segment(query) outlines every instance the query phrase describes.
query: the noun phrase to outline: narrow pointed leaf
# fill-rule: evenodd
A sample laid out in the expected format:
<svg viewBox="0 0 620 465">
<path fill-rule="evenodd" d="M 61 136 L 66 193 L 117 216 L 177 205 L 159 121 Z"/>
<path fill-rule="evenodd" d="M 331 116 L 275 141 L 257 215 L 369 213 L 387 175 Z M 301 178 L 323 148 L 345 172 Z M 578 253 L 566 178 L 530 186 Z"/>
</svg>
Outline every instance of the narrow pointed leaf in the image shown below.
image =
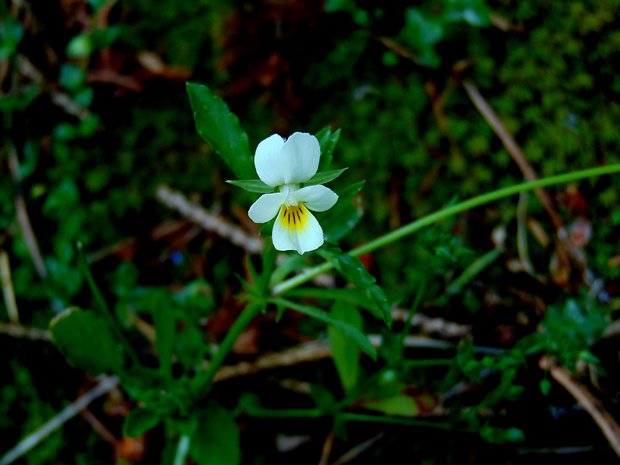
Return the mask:
<svg viewBox="0 0 620 465">
<path fill-rule="evenodd" d="M 226 182 L 250 192 L 261 193 L 270 193 L 274 192 L 274 188 L 266 184 L 260 180 L 227 180 Z"/>
<path fill-rule="evenodd" d="M 315 307 L 304 305 L 285 299 L 273 299 L 273 303 L 277 305 L 281 305 L 321 321 L 336 328 L 357 345 L 359 349 L 375 360 L 377 356 L 376 350 L 366 335 L 361 331 L 350 324 L 334 318 L 329 314 Z"/>
</svg>

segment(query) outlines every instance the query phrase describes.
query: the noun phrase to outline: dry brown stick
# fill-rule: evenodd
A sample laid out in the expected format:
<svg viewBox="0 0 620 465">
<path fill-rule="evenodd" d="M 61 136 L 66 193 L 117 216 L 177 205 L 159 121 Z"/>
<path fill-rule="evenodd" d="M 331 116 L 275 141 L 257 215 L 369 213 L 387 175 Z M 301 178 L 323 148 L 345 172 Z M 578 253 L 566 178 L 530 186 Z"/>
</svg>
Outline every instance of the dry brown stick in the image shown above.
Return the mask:
<svg viewBox="0 0 620 465">
<path fill-rule="evenodd" d="M 19 314 L 12 282 L 10 264 L 8 255 L 4 250 L 0 250 L 0 278 L 4 300 L 10 322 L 14 324 L 19 324 Z"/>
<path fill-rule="evenodd" d="M 505 127 L 500 119 L 481 94 L 476 86 L 470 81 L 465 80 L 463 85 L 468 95 L 474 104 L 502 142 L 507 151 L 516 163 L 526 179 L 529 181 L 535 181 L 538 177 L 535 171 L 527 160 L 520 147 Z M 556 211 L 550 198 L 544 189 L 540 188 L 533 190 L 536 194 L 551 218 L 554 225 L 558 230 L 562 229 L 564 225 L 562 220 Z"/>
<path fill-rule="evenodd" d="M 470 81 L 464 80 L 463 85 L 468 95 L 476 107 L 501 141 L 506 149 L 521 171 L 525 178 L 529 181 L 533 181 L 538 178 L 537 174 L 526 158 L 520 147 L 509 132 L 505 127 L 500 119 L 481 94 L 475 84 Z M 580 256 L 568 242 L 566 229 L 564 223 L 555 208 L 551 199 L 544 189 L 540 188 L 534 190 L 541 203 L 547 212 L 557 232 L 558 244 L 556 251 L 560 263 L 564 264 L 568 267 L 570 262 L 569 257 L 583 270 L 585 267 L 583 260 Z"/>
<path fill-rule="evenodd" d="M 16 208 L 17 220 L 24 238 L 25 243 L 33 261 L 36 271 L 41 279 L 45 279 L 48 274 L 40 252 L 39 246 L 28 215 L 25 202 L 20 187 L 21 179 L 20 174 L 19 163 L 16 152 L 15 147 L 11 146 L 9 149 L 9 166 L 14 183 L 16 185 L 15 208 Z"/>
<path fill-rule="evenodd" d="M 334 442 L 334 437 L 333 432 L 330 432 L 326 438 L 323 446 L 320 460 L 318 465 L 329 465 L 329 457 L 332 451 Z"/>
<path fill-rule="evenodd" d="M 542 357 L 540 363 L 541 368 L 549 371 L 554 380 L 570 393 L 598 425 L 616 454 L 620 459 L 620 427 L 616 421 L 599 400 L 581 383 L 574 378 L 567 369 L 559 365 L 556 361 L 549 357 Z"/>
<path fill-rule="evenodd" d="M 258 238 L 252 237 L 241 228 L 227 221 L 220 217 L 207 212 L 202 206 L 190 201 L 180 193 L 171 189 L 167 186 L 158 186 L 156 193 L 156 197 L 161 203 L 178 212 L 183 216 L 207 230 L 214 232 L 246 250 L 248 253 L 257 254 L 261 253 L 263 246 L 262 240 Z"/>
</svg>

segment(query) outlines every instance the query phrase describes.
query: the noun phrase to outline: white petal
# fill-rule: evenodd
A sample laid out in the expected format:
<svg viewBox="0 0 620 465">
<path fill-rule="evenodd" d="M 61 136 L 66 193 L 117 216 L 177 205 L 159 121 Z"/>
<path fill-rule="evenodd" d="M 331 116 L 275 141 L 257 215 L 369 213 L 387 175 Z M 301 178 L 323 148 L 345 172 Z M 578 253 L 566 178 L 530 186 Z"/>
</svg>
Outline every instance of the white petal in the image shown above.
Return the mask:
<svg viewBox="0 0 620 465">
<path fill-rule="evenodd" d="M 317 172 L 320 156 L 320 146 L 316 137 L 310 134 L 296 132 L 287 139 L 282 148 L 282 166 L 285 184 L 295 184 L 304 182 L 311 178 Z"/>
<path fill-rule="evenodd" d="M 338 199 L 338 195 L 330 189 L 322 185 L 314 185 L 301 188 L 293 193 L 294 198 L 304 203 L 307 208 L 311 210 L 320 212 L 325 211 L 334 206 Z"/>
<path fill-rule="evenodd" d="M 248 212 L 250 219 L 256 223 L 264 223 L 269 221 L 275 217 L 285 199 L 285 195 L 281 193 L 271 193 L 269 194 L 263 194 L 257 201 L 253 203 Z"/>
<path fill-rule="evenodd" d="M 315 217 L 308 211 L 306 211 L 307 219 L 303 228 L 288 228 L 284 226 L 284 223 L 281 218 L 285 209 L 282 209 L 275 222 L 272 234 L 273 243 L 275 248 L 280 251 L 295 250 L 300 254 L 317 249 L 323 244 L 324 240 L 322 229 Z"/>
<path fill-rule="evenodd" d="M 285 172 L 282 157 L 282 149 L 284 145 L 284 139 L 280 136 L 275 134 L 260 142 L 257 147 L 255 153 L 254 162 L 259 178 L 268 185 L 274 187 L 285 184 L 284 174 Z"/>
</svg>

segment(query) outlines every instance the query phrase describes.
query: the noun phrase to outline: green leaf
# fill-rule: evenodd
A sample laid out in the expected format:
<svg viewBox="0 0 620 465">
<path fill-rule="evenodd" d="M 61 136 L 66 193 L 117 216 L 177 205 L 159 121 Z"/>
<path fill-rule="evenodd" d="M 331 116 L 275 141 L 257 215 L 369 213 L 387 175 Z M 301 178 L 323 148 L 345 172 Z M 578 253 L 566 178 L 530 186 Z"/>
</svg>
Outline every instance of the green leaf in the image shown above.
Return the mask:
<svg viewBox="0 0 620 465">
<path fill-rule="evenodd" d="M 10 17 L 8 18 L 3 18 L 3 23 L 0 27 L 0 60 L 3 60 L 13 55 L 16 51 L 18 46 L 24 35 L 24 28 L 19 22 Z"/>
<path fill-rule="evenodd" d="M 247 134 L 241 129 L 237 116 L 232 113 L 224 101 L 218 97 L 206 86 L 194 83 L 187 83 L 187 90 L 194 115 L 195 124 L 198 133 L 213 149 L 222 159 L 239 179 L 248 179 L 255 175 Z"/>
<path fill-rule="evenodd" d="M 172 365 L 172 355 L 176 332 L 176 321 L 172 308 L 166 305 L 167 295 L 163 295 L 163 299 L 158 299 L 153 301 L 154 324 L 156 332 L 156 348 L 160 366 L 160 370 L 163 376 L 167 377 L 171 377 L 172 373 L 171 369 Z"/>
<path fill-rule="evenodd" d="M 339 273 L 361 290 L 365 292 L 367 296 L 379 309 L 387 326 L 391 326 L 392 320 L 390 308 L 387 299 L 381 287 L 375 284 L 376 280 L 365 268 L 363 264 L 359 259 L 348 254 L 335 247 L 328 248 L 324 247 L 318 253 L 331 262 Z"/>
<path fill-rule="evenodd" d="M 350 339 L 365 353 L 375 360 L 377 356 L 376 350 L 366 335 L 361 331 L 348 323 L 339 320 L 334 318 L 329 314 L 315 307 L 304 305 L 285 299 L 277 298 L 279 299 L 272 299 L 272 303 L 286 307 L 321 321 L 338 329 L 344 335 Z"/>
<path fill-rule="evenodd" d="M 363 407 L 373 410 L 379 411 L 387 415 L 396 415 L 401 416 L 414 417 L 419 414 L 419 408 L 414 398 L 404 395 L 398 395 L 389 398 L 374 400 L 367 400 L 363 402 Z"/>
<path fill-rule="evenodd" d="M 337 328 L 329 325 L 328 332 L 333 357 L 343 388 L 348 392 L 356 385 L 359 379 L 360 369 L 360 364 L 359 351 L 356 345 Z M 331 316 L 340 321 L 348 324 L 361 331 L 363 322 L 361 316 L 356 308 L 352 305 L 339 300 L 332 308 Z"/>
<path fill-rule="evenodd" d="M 274 188 L 266 184 L 260 180 L 227 180 L 226 182 L 241 188 L 247 191 L 252 192 L 264 194 L 265 193 L 270 193 L 274 192 Z"/>
<path fill-rule="evenodd" d="M 342 168 L 344 169 L 337 170 L 318 172 L 304 184 L 307 185 L 325 184 L 337 178 L 349 168 Z"/>
<path fill-rule="evenodd" d="M 232 413 L 225 409 L 214 404 L 212 404 L 207 411 L 202 412 L 198 414 L 198 425 L 191 442 L 192 446 L 190 451 L 190 455 L 193 461 L 198 465 L 238 465 L 241 461 L 241 456 L 239 430 Z"/>
<path fill-rule="evenodd" d="M 333 131 L 329 127 L 325 127 L 315 135 L 320 144 L 321 154 L 319 169 L 321 171 L 327 170 L 331 165 L 334 150 L 338 142 L 340 135 L 340 129 Z"/>
<path fill-rule="evenodd" d="M 87 34 L 79 34 L 71 39 L 66 48 L 66 52 L 68 57 L 75 58 L 81 58 L 88 57 L 93 51 L 94 47 L 91 36 Z"/>
<path fill-rule="evenodd" d="M 368 299 L 368 295 L 362 290 L 355 288 L 296 288 L 285 292 L 288 297 L 306 297 L 338 301 L 352 305 L 356 307 L 360 307 L 370 312 L 375 318 L 382 319 L 382 314 L 378 310 L 376 305 Z"/>
<path fill-rule="evenodd" d="M 131 411 L 130 411 L 123 424 L 123 435 L 126 437 L 137 437 L 142 435 L 159 424 L 161 419 L 158 413 L 153 410 L 145 408 L 137 408 Z"/>
<path fill-rule="evenodd" d="M 54 343 L 73 365 L 94 375 L 104 372 L 117 373 L 122 372 L 124 359 L 122 351 L 119 344 L 105 320 L 96 313 L 75 308 L 69 308 L 51 321 L 50 326 Z"/>
</svg>

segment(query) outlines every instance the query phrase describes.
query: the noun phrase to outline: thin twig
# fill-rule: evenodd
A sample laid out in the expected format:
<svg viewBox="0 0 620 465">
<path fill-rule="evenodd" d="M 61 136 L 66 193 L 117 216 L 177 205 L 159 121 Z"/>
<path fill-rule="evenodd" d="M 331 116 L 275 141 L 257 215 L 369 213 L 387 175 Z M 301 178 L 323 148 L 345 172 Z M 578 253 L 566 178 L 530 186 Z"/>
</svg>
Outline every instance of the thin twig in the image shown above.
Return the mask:
<svg viewBox="0 0 620 465">
<path fill-rule="evenodd" d="M 19 314 L 12 282 L 10 265 L 8 255 L 4 250 L 0 250 L 0 278 L 4 300 L 10 322 L 15 324 L 19 324 Z"/>
<path fill-rule="evenodd" d="M 384 437 L 384 433 L 380 433 L 375 436 L 357 445 L 343 455 L 331 465 L 344 465 L 356 459 L 360 454 L 364 452 L 371 447 L 378 441 Z"/>
<path fill-rule="evenodd" d="M 611 447 L 619 458 L 620 456 L 620 427 L 616 421 L 603 405 L 588 389 L 588 388 L 574 378 L 567 369 L 559 365 L 556 361 L 549 357 L 542 357 L 540 363 L 541 368 L 548 370 L 553 378 L 565 389 L 569 392 L 592 418 L 597 424 L 607 439 Z"/>
<path fill-rule="evenodd" d="M 38 274 L 41 279 L 47 278 L 48 273 L 41 255 L 38 243 L 31 224 L 27 211 L 25 202 L 21 190 L 21 180 L 20 169 L 15 147 L 12 144 L 9 149 L 9 166 L 14 183 L 16 187 L 15 205 L 18 223 L 28 250 Z"/>
<path fill-rule="evenodd" d="M 333 448 L 334 440 L 334 436 L 331 431 L 326 438 L 323 446 L 320 460 L 318 465 L 329 465 L 329 457 Z"/>
<path fill-rule="evenodd" d="M 534 181 L 538 179 L 537 173 L 527 160 L 521 148 L 503 124 L 501 120 L 481 94 L 473 82 L 465 80 L 463 85 L 468 95 L 476 107 L 501 141 L 508 152 L 528 181 Z M 558 241 L 556 252 L 559 263 L 564 267 L 570 270 L 570 257 L 584 275 L 585 265 L 582 257 L 576 252 L 567 239 L 567 232 L 563 221 L 556 210 L 550 197 L 542 187 L 533 189 L 553 223 Z"/>
<path fill-rule="evenodd" d="M 470 81 L 464 81 L 463 85 L 468 95 L 476 107 L 501 141 L 508 152 L 520 169 L 526 180 L 531 181 L 538 179 L 536 172 L 527 160 L 522 150 L 491 107 L 481 94 L 475 84 Z M 560 231 L 564 226 L 563 222 L 553 205 L 551 199 L 543 188 L 534 189 L 534 191 L 548 213 L 555 227 Z"/>
<path fill-rule="evenodd" d="M 262 252 L 263 244 L 259 238 L 252 237 L 239 227 L 227 221 L 220 217 L 207 212 L 202 206 L 190 201 L 180 193 L 171 189 L 167 186 L 159 186 L 156 192 L 156 196 L 159 201 L 166 206 L 178 212 L 186 218 L 202 227 L 206 230 L 211 231 L 229 240 L 234 244 L 241 247 L 249 253 L 254 254 L 258 254 Z"/>
<path fill-rule="evenodd" d="M 113 390 L 119 384 L 119 379 L 114 376 L 102 377 L 99 383 L 93 388 L 85 394 L 81 396 L 36 430 L 24 438 L 19 443 L 0 458 L 0 465 L 9 465 L 36 446 L 43 440 L 70 419 L 78 414 L 92 402 L 99 397 Z"/>
<path fill-rule="evenodd" d="M 36 328 L 30 328 L 15 324 L 0 323 L 0 334 L 4 334 L 12 337 L 19 338 L 24 338 L 33 340 L 37 340 L 49 342 L 52 340 L 50 331 L 42 329 Z"/>
</svg>

